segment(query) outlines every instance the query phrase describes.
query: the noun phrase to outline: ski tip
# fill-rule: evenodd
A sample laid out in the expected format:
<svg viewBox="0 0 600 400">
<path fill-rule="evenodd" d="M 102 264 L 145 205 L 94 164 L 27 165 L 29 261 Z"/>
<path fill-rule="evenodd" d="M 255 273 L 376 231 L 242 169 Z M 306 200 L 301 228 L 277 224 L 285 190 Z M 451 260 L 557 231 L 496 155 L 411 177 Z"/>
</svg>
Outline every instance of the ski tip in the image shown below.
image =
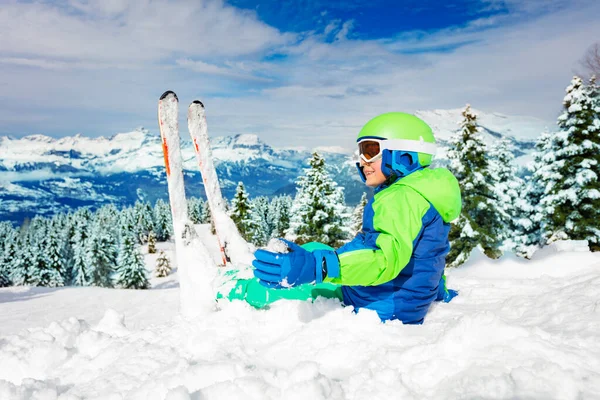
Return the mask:
<svg viewBox="0 0 600 400">
<path fill-rule="evenodd" d="M 165 92 L 161 95 L 161 96 L 159 100 L 161 100 L 165 99 L 168 95 L 172 94 L 178 102 L 178 98 L 174 91 L 169 90 Z"/>
<path fill-rule="evenodd" d="M 198 100 L 195 100 L 191 103 L 194 104 L 199 104 L 203 109 L 204 107 L 204 106 L 202 102 Z"/>
</svg>

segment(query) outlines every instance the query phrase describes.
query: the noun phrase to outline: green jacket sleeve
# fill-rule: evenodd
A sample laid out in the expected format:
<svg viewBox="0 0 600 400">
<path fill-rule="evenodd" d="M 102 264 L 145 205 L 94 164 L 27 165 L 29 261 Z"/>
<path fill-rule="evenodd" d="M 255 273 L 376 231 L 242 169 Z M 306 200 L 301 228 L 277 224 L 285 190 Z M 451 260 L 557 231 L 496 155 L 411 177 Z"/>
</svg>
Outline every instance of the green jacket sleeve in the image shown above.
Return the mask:
<svg viewBox="0 0 600 400">
<path fill-rule="evenodd" d="M 366 233 L 358 236 L 352 241 L 338 250 L 338 255 L 340 263 L 340 277 L 326 280 L 333 283 L 350 286 L 358 285 L 363 286 L 373 286 L 385 283 L 395 278 L 408 263 L 412 254 L 414 241 L 421 231 L 422 225 L 422 218 L 431 206 L 422 196 L 407 186 L 399 185 L 390 187 L 376 196 L 373 202 L 373 227 L 376 232 Z"/>
</svg>

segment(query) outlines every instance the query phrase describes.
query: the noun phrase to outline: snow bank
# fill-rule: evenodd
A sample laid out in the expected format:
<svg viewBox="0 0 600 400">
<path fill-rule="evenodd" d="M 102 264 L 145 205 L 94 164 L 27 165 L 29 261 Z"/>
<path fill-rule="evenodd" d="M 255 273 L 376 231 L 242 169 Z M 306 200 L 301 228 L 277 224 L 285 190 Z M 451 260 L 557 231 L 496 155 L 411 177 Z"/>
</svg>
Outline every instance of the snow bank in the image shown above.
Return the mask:
<svg viewBox="0 0 600 400">
<path fill-rule="evenodd" d="M 126 399 L 348 399 L 406 398 L 410 399 L 519 398 L 596 398 L 600 390 L 600 310 L 597 291 L 600 286 L 600 255 L 570 251 L 544 255 L 531 262 L 506 257 L 499 261 L 485 260 L 476 255 L 464 267 L 449 271 L 449 286 L 461 292 L 450 304 L 435 304 L 423 326 L 406 326 L 396 322 L 382 324 L 373 312 L 365 311 L 355 314 L 334 300 L 319 299 L 315 303 L 286 301 L 274 303 L 269 310 L 255 310 L 243 302 L 219 301 L 219 311 L 191 321 L 174 316 L 169 320 L 153 325 L 148 321 L 140 328 L 131 327 L 125 312 L 102 311 L 94 323 L 70 317 L 69 309 L 63 310 L 65 317 L 42 328 L 34 328 L 0 338 L 0 399 L 67 399 L 90 398 Z M 59 290 L 46 295 L 45 304 L 52 304 Z M 99 308 L 91 298 L 85 306 Z M 6 311 L 5 305 L 0 303 L 0 315 Z M 0 289 L 0 294 L 16 289 Z M 169 300 L 177 307 L 175 297 Z"/>
</svg>

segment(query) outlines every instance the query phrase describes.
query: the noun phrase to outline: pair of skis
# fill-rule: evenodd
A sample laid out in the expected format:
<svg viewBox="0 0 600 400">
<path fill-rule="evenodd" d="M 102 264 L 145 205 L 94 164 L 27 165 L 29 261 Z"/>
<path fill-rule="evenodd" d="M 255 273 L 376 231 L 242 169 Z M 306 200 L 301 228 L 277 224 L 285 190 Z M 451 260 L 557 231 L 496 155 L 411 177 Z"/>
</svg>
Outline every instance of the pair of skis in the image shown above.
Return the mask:
<svg viewBox="0 0 600 400">
<path fill-rule="evenodd" d="M 188 107 L 188 127 L 194 148 L 198 165 L 203 181 L 207 200 L 213 220 L 222 260 L 224 267 L 228 263 L 247 263 L 252 259 L 251 250 L 247 243 L 241 236 L 234 223 L 225 211 L 224 202 L 211 154 L 204 105 L 196 99 Z M 189 222 L 183 180 L 183 165 L 180 147 L 180 139 L 178 125 L 178 97 L 173 91 L 167 91 L 159 98 L 158 115 L 169 190 L 169 196 L 173 217 L 174 231 L 176 238 L 185 232 L 184 225 Z"/>
<path fill-rule="evenodd" d="M 205 245 L 201 241 L 189 219 L 183 177 L 183 161 L 181 153 L 178 123 L 178 98 L 174 92 L 168 90 L 160 97 L 158 105 L 158 118 L 166 171 L 170 204 L 172 213 L 176 254 L 180 284 L 181 309 L 184 316 L 193 318 L 213 310 L 215 305 L 215 286 L 224 285 L 216 281 L 217 271 L 215 264 Z M 253 258 L 251 248 L 238 232 L 237 228 L 225 211 L 224 203 L 210 150 L 204 106 L 201 102 L 196 100 L 190 104 L 188 111 L 188 126 L 195 151 L 219 245 L 223 266 L 229 263 L 238 269 L 248 268 Z"/>
</svg>

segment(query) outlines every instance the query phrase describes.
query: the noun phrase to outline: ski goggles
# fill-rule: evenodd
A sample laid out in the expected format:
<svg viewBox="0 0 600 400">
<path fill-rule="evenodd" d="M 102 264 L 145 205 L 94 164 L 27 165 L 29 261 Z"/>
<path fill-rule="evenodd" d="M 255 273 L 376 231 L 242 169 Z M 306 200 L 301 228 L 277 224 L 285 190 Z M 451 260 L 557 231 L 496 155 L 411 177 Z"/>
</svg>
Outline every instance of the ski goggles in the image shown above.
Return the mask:
<svg viewBox="0 0 600 400">
<path fill-rule="evenodd" d="M 437 146 L 433 143 L 428 143 L 421 140 L 391 139 L 371 138 L 362 138 L 358 140 L 358 146 L 359 158 L 368 163 L 372 163 L 382 158 L 383 150 L 400 150 L 410 152 L 424 153 L 426 154 L 435 155 Z"/>
</svg>

